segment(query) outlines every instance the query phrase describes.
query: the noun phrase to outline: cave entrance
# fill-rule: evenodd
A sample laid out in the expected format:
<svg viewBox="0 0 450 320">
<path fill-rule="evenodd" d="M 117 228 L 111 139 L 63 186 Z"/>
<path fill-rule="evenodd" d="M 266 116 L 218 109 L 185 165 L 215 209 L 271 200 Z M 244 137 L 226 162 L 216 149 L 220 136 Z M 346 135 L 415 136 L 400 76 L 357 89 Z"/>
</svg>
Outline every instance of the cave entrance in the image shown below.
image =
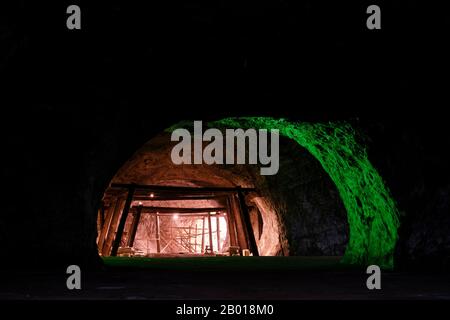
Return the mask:
<svg viewBox="0 0 450 320">
<path fill-rule="evenodd" d="M 106 190 L 98 217 L 98 237 L 97 242 L 100 255 L 105 256 L 147 257 L 164 256 L 208 256 L 259 255 L 248 208 L 244 198 L 255 191 L 253 188 L 229 187 L 195 187 L 151 185 L 121 184 L 114 183 Z"/>
<path fill-rule="evenodd" d="M 170 132 L 161 132 L 153 137 L 127 158 L 112 177 L 104 193 L 98 216 L 97 242 L 99 254 L 104 257 L 113 256 L 198 256 L 223 255 L 284 256 L 342 256 L 346 248 L 349 233 L 346 212 L 337 189 L 318 161 L 306 150 L 298 146 L 296 142 L 287 138 L 280 137 L 280 167 L 278 173 L 272 176 L 262 176 L 258 165 L 242 164 L 174 164 L 171 158 L 172 151 L 178 142 L 172 141 Z"/>
</svg>

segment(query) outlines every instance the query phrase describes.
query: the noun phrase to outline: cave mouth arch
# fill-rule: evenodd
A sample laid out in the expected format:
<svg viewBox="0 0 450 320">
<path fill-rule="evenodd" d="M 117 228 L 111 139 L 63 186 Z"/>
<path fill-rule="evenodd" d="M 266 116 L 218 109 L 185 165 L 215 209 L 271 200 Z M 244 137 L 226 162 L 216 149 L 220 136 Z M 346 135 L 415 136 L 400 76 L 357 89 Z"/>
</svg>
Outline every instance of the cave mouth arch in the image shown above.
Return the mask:
<svg viewBox="0 0 450 320">
<path fill-rule="evenodd" d="M 176 143 L 171 141 L 169 132 L 162 132 L 151 139 L 130 158 L 116 173 L 104 195 L 98 218 L 98 249 L 101 256 L 118 255 L 157 256 L 221 254 L 250 254 L 263 256 L 292 255 L 312 255 L 343 256 L 348 242 L 348 225 L 344 206 L 336 188 L 317 160 L 305 149 L 289 138 L 280 138 L 280 169 L 276 176 L 261 176 L 258 165 L 174 165 L 169 154 Z M 175 242 L 184 236 L 184 244 Z"/>
<path fill-rule="evenodd" d="M 398 239 L 399 217 L 399 212 L 389 190 L 383 180 L 369 160 L 365 146 L 357 142 L 356 132 L 350 124 L 344 122 L 336 123 L 297 123 L 282 119 L 276 119 L 268 117 L 243 117 L 239 118 L 227 118 L 209 123 L 214 127 L 277 129 L 280 134 L 293 140 L 305 148 L 317 159 L 333 181 L 339 192 L 347 212 L 350 231 L 350 239 L 344 255 L 343 263 L 358 265 L 376 264 L 387 269 L 392 269 L 394 265 L 394 251 Z"/>
</svg>

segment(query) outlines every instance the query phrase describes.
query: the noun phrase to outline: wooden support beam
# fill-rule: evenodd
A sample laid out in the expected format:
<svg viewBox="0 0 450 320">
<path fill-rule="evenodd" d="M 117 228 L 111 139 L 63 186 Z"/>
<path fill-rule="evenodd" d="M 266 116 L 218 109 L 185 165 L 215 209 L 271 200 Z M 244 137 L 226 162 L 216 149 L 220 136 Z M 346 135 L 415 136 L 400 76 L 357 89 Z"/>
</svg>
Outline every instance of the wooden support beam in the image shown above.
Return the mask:
<svg viewBox="0 0 450 320">
<path fill-rule="evenodd" d="M 245 224 L 242 217 L 241 208 L 236 193 L 230 196 L 230 203 L 232 208 L 236 231 L 237 239 L 237 243 L 240 248 L 241 254 L 243 249 L 250 249 L 249 246 L 246 235 L 246 229 Z"/>
<path fill-rule="evenodd" d="M 189 252 L 192 253 L 192 243 L 191 239 L 192 241 L 191 236 L 191 226 L 189 226 L 188 236 L 189 242 L 188 241 L 189 245 Z"/>
<path fill-rule="evenodd" d="M 227 213 L 228 211 L 227 219 L 227 223 L 228 233 L 230 237 L 230 246 L 238 246 L 237 236 L 236 227 L 236 223 L 234 217 L 236 213 L 235 214 L 234 208 L 231 202 L 232 202 L 231 196 L 227 198 Z"/>
<path fill-rule="evenodd" d="M 125 200 L 120 195 L 116 200 L 113 211 L 111 214 L 111 220 L 106 230 L 106 235 L 102 249 L 102 255 L 105 256 L 109 256 L 111 252 L 111 248 L 114 240 L 114 236 L 116 231 L 120 216 L 123 205 Z"/>
<path fill-rule="evenodd" d="M 120 245 L 121 239 L 125 225 L 128 215 L 133 198 L 135 190 L 134 186 L 130 185 L 128 192 L 127 198 L 125 204 L 120 220 L 117 230 L 115 240 L 114 238 L 114 243 L 111 250 L 111 256 L 116 256 L 117 254 L 118 249 Z"/>
<path fill-rule="evenodd" d="M 213 250 L 214 252 L 213 247 L 214 247 L 213 244 L 212 230 L 211 215 L 212 214 L 208 213 L 208 222 L 209 238 L 209 246 L 212 254 Z"/>
<path fill-rule="evenodd" d="M 105 221 L 105 205 L 103 201 L 102 200 L 99 212 L 100 222 L 100 229 L 102 229 L 104 225 Z"/>
<path fill-rule="evenodd" d="M 243 192 L 238 188 L 238 192 L 237 193 L 243 219 L 245 230 L 246 236 L 248 240 L 249 244 L 249 248 L 250 250 L 253 254 L 253 256 L 259 256 L 259 254 L 258 249 L 253 230 L 249 213 L 245 200 L 245 196 Z"/>
<path fill-rule="evenodd" d="M 179 194 L 175 195 L 169 194 L 163 193 L 165 194 L 159 194 L 153 197 L 151 197 L 147 195 L 139 195 L 135 196 L 134 200 L 137 201 L 169 201 L 190 200 L 218 200 L 224 197 L 222 196 L 224 195 L 212 194 L 195 195 L 185 194 Z"/>
<path fill-rule="evenodd" d="M 156 213 L 155 216 L 156 235 L 157 253 L 161 253 L 160 240 L 160 230 L 159 221 L 159 217 Z"/>
<path fill-rule="evenodd" d="M 205 232 L 205 217 L 203 217 L 202 222 L 202 236 L 201 247 L 201 251 L 202 255 L 204 253 L 204 249 L 205 239 L 204 240 Z"/>
<path fill-rule="evenodd" d="M 129 234 L 127 241 L 127 246 L 129 247 L 133 247 L 137 230 L 138 228 L 141 216 L 142 206 L 138 206 L 134 215 L 133 214 L 133 219 Z"/>
<path fill-rule="evenodd" d="M 176 214 L 184 214 L 203 213 L 206 215 L 210 212 L 217 212 L 224 211 L 227 209 L 224 207 L 220 207 L 192 208 L 162 207 L 158 207 L 142 206 L 142 210 L 141 212 L 146 214 L 149 213 L 158 213 L 163 214 L 161 213 Z M 136 212 L 137 210 L 136 208 L 132 208 L 130 212 Z"/>
<path fill-rule="evenodd" d="M 236 192 L 238 188 L 234 187 L 197 187 L 175 186 L 151 185 L 146 185 L 124 184 L 119 184 L 113 183 L 110 188 L 124 188 L 128 189 L 133 188 L 136 190 L 145 190 L 158 192 L 173 192 L 188 193 L 195 194 L 209 192 L 207 193 L 228 192 Z M 243 192 L 251 192 L 255 191 L 255 188 L 239 188 Z"/>
<path fill-rule="evenodd" d="M 112 218 L 114 214 L 115 208 L 118 204 L 118 199 L 115 199 L 115 201 L 112 201 L 112 205 L 108 207 L 105 211 L 105 222 L 104 222 L 99 234 L 97 245 L 99 251 L 103 256 L 103 247 L 111 224 Z"/>
<path fill-rule="evenodd" d="M 207 217 L 208 213 L 183 213 L 178 215 L 181 218 L 191 218 L 195 217 L 199 218 L 203 217 Z M 142 212 L 142 214 L 152 214 L 150 215 L 156 214 L 161 217 L 172 217 L 177 213 L 164 213 L 146 212 Z M 219 216 L 226 216 L 226 213 L 217 213 L 214 215 Z"/>
<path fill-rule="evenodd" d="M 195 236 L 194 253 L 197 253 L 197 245 L 198 247 L 197 240 L 198 230 L 197 221 L 195 224 Z"/>
<path fill-rule="evenodd" d="M 217 242 L 217 252 L 220 252 L 221 248 L 220 247 L 220 217 L 216 215 L 216 226 Z"/>
</svg>

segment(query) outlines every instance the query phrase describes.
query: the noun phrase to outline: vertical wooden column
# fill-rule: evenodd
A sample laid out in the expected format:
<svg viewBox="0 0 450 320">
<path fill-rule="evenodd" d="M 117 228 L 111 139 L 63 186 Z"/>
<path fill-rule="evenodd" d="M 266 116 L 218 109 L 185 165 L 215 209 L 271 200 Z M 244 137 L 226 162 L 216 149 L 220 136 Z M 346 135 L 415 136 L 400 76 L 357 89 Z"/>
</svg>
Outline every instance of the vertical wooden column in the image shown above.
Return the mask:
<svg viewBox="0 0 450 320">
<path fill-rule="evenodd" d="M 125 199 L 121 196 L 123 195 L 118 195 L 115 203 L 114 208 L 111 213 L 111 219 L 106 229 L 105 230 L 105 238 L 102 249 L 102 255 L 105 256 L 109 256 L 111 252 L 111 250 L 112 244 L 114 240 L 114 236 L 120 216 L 121 209 L 123 205 Z"/>
<path fill-rule="evenodd" d="M 105 206 L 106 206 L 104 201 L 102 199 L 100 207 L 98 210 L 97 215 L 97 234 L 96 241 L 97 245 L 100 240 L 101 235 L 105 222 L 105 210 L 106 212 Z"/>
<path fill-rule="evenodd" d="M 103 230 L 102 229 L 105 223 L 105 204 L 103 200 L 102 199 L 101 204 L 99 211 L 99 217 L 100 221 L 99 230 Z"/>
<path fill-rule="evenodd" d="M 233 216 L 235 223 L 236 228 L 237 240 L 238 245 L 240 248 L 241 254 L 243 249 L 250 249 L 248 240 L 247 235 L 245 223 L 243 220 L 241 209 L 237 196 L 234 192 L 230 197 L 230 201 L 232 209 Z"/>
<path fill-rule="evenodd" d="M 192 248 L 191 229 L 192 228 L 190 224 L 189 228 L 188 235 L 189 242 L 188 240 L 189 252 L 190 253 L 192 253 Z"/>
<path fill-rule="evenodd" d="M 230 196 L 226 198 L 227 202 L 227 223 L 228 233 L 230 237 L 230 246 L 237 246 L 238 244 L 236 230 L 236 223 L 234 217 L 235 214 L 231 202 L 231 196 Z"/>
<path fill-rule="evenodd" d="M 211 253 L 213 252 L 213 242 L 212 231 L 211 214 L 212 213 L 208 212 L 208 223 L 209 239 L 209 245 Z"/>
<path fill-rule="evenodd" d="M 198 243 L 197 245 L 198 230 L 197 221 L 195 224 L 195 238 L 194 253 L 197 253 L 197 249 Z"/>
<path fill-rule="evenodd" d="M 127 246 L 129 247 L 133 247 L 137 230 L 139 225 L 140 217 L 141 219 L 141 214 L 143 206 L 141 205 L 139 205 L 133 217 L 133 221 L 130 229 L 129 236 L 127 240 Z"/>
<path fill-rule="evenodd" d="M 256 242 L 253 230 L 249 213 L 245 200 L 245 196 L 240 188 L 238 188 L 238 190 L 237 194 L 241 211 L 245 231 L 249 244 L 249 248 L 253 254 L 253 256 L 259 256 L 258 248 Z"/>
<path fill-rule="evenodd" d="M 159 221 L 159 217 L 158 213 L 155 213 L 155 221 L 156 233 L 156 237 L 157 253 L 160 253 L 161 249 L 160 244 L 160 230 Z"/>
<path fill-rule="evenodd" d="M 128 215 L 131 205 L 134 194 L 135 188 L 134 186 L 130 186 L 125 204 L 120 220 L 117 230 L 116 236 L 111 250 L 111 256 L 116 256 L 117 254 L 118 248 L 119 248 L 123 232 Z"/>
<path fill-rule="evenodd" d="M 204 237 L 205 233 L 205 217 L 203 217 L 202 220 L 202 233 L 201 250 L 202 255 L 204 252 L 204 247 L 205 241 Z"/>
<path fill-rule="evenodd" d="M 228 246 L 228 247 L 234 245 L 231 243 L 230 234 L 229 225 L 230 225 L 228 217 L 229 213 L 228 213 L 230 211 L 227 211 L 224 215 L 225 223 L 226 227 L 225 238 L 223 242 L 224 244 Z M 223 247 L 222 248 L 223 250 Z"/>
<path fill-rule="evenodd" d="M 110 226 L 112 218 L 116 205 L 118 205 L 118 199 L 110 199 L 109 206 L 107 210 L 105 210 L 105 220 L 101 229 L 99 233 L 98 241 L 97 242 L 97 246 L 99 250 L 99 253 L 103 255 L 103 248 L 108 232 L 108 230 Z"/>
<path fill-rule="evenodd" d="M 217 241 L 217 252 L 220 252 L 221 248 L 220 247 L 220 219 L 219 214 L 218 216 L 216 212 L 216 225 Z"/>
</svg>

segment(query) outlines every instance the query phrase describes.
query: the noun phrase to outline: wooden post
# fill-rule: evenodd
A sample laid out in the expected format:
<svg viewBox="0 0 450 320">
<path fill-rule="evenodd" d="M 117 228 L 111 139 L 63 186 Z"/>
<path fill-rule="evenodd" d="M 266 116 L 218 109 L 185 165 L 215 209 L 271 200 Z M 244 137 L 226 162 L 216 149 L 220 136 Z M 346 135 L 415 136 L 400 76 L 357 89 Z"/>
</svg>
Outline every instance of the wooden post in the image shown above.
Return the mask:
<svg viewBox="0 0 450 320">
<path fill-rule="evenodd" d="M 108 232 L 108 230 L 110 226 L 113 214 L 116 206 L 119 201 L 114 201 L 111 198 L 110 203 L 110 204 L 108 208 L 105 213 L 105 220 L 100 232 L 98 239 L 97 245 L 100 253 L 103 255 L 103 248 Z"/>
<path fill-rule="evenodd" d="M 205 253 L 204 252 L 204 245 L 205 241 L 204 237 L 205 233 L 205 217 L 203 217 L 202 220 L 202 233 L 201 250 L 201 254 Z"/>
<path fill-rule="evenodd" d="M 133 221 L 130 229 L 129 236 L 127 240 L 127 246 L 129 247 L 133 247 L 135 239 L 136 234 L 141 216 L 142 207 L 144 206 L 140 205 L 137 208 L 137 210 L 133 217 Z"/>
<path fill-rule="evenodd" d="M 99 212 L 100 224 L 100 229 L 99 227 L 100 231 L 103 227 L 105 222 L 105 205 L 104 201 L 101 201 L 101 206 Z"/>
<path fill-rule="evenodd" d="M 213 244 L 212 229 L 211 218 L 211 214 L 212 213 L 208 212 L 208 223 L 209 239 L 209 246 L 212 254 L 213 250 L 214 252 L 213 248 Z"/>
<path fill-rule="evenodd" d="M 249 244 L 249 248 L 253 254 L 253 256 L 259 256 L 258 248 L 256 242 L 251 222 L 250 217 L 247 206 L 245 202 L 245 197 L 241 189 L 239 187 L 237 193 L 244 224 L 246 234 Z"/>
<path fill-rule="evenodd" d="M 188 237 L 189 241 L 188 243 L 189 247 L 189 252 L 192 253 L 192 243 L 191 239 L 192 241 L 191 236 L 191 225 L 189 225 Z"/>
<path fill-rule="evenodd" d="M 118 223 L 120 216 L 121 209 L 123 205 L 124 201 L 122 195 L 118 195 L 114 208 L 111 213 L 111 220 L 107 227 L 107 230 L 105 230 L 105 238 L 102 249 L 102 255 L 105 256 L 109 256 L 111 253 L 111 249 L 114 239 L 114 235 L 117 228 Z"/>
<path fill-rule="evenodd" d="M 236 223 L 234 218 L 235 214 L 234 208 L 232 204 L 232 200 L 230 195 L 228 198 L 227 196 L 227 221 L 228 233 L 230 237 L 230 246 L 237 246 L 238 244 L 236 230 Z"/>
<path fill-rule="evenodd" d="M 220 252 L 220 222 L 220 218 L 217 214 L 216 216 L 216 225 L 217 241 L 217 252 Z"/>
<path fill-rule="evenodd" d="M 156 237 L 157 251 L 157 253 L 160 253 L 161 249 L 160 246 L 160 234 L 159 221 L 159 217 L 157 212 L 155 215 Z"/>
<path fill-rule="evenodd" d="M 197 221 L 195 224 L 195 248 L 194 253 L 197 253 L 197 249 L 198 243 L 197 245 L 198 230 Z"/>
<path fill-rule="evenodd" d="M 134 186 L 130 186 L 129 191 L 128 189 L 128 194 L 119 224 L 117 230 L 116 236 L 111 251 L 111 256 L 116 256 L 117 254 L 118 249 L 120 245 L 121 239 L 130 208 L 132 202 L 135 189 Z"/>
<path fill-rule="evenodd" d="M 247 240 L 245 223 L 244 223 L 240 205 L 239 204 L 239 199 L 238 201 L 237 196 L 234 192 L 234 194 L 230 195 L 230 201 L 232 209 L 232 215 L 234 222 L 236 230 L 237 242 L 237 243 L 240 248 L 241 255 L 243 249 L 250 249 L 248 240 Z"/>
</svg>

